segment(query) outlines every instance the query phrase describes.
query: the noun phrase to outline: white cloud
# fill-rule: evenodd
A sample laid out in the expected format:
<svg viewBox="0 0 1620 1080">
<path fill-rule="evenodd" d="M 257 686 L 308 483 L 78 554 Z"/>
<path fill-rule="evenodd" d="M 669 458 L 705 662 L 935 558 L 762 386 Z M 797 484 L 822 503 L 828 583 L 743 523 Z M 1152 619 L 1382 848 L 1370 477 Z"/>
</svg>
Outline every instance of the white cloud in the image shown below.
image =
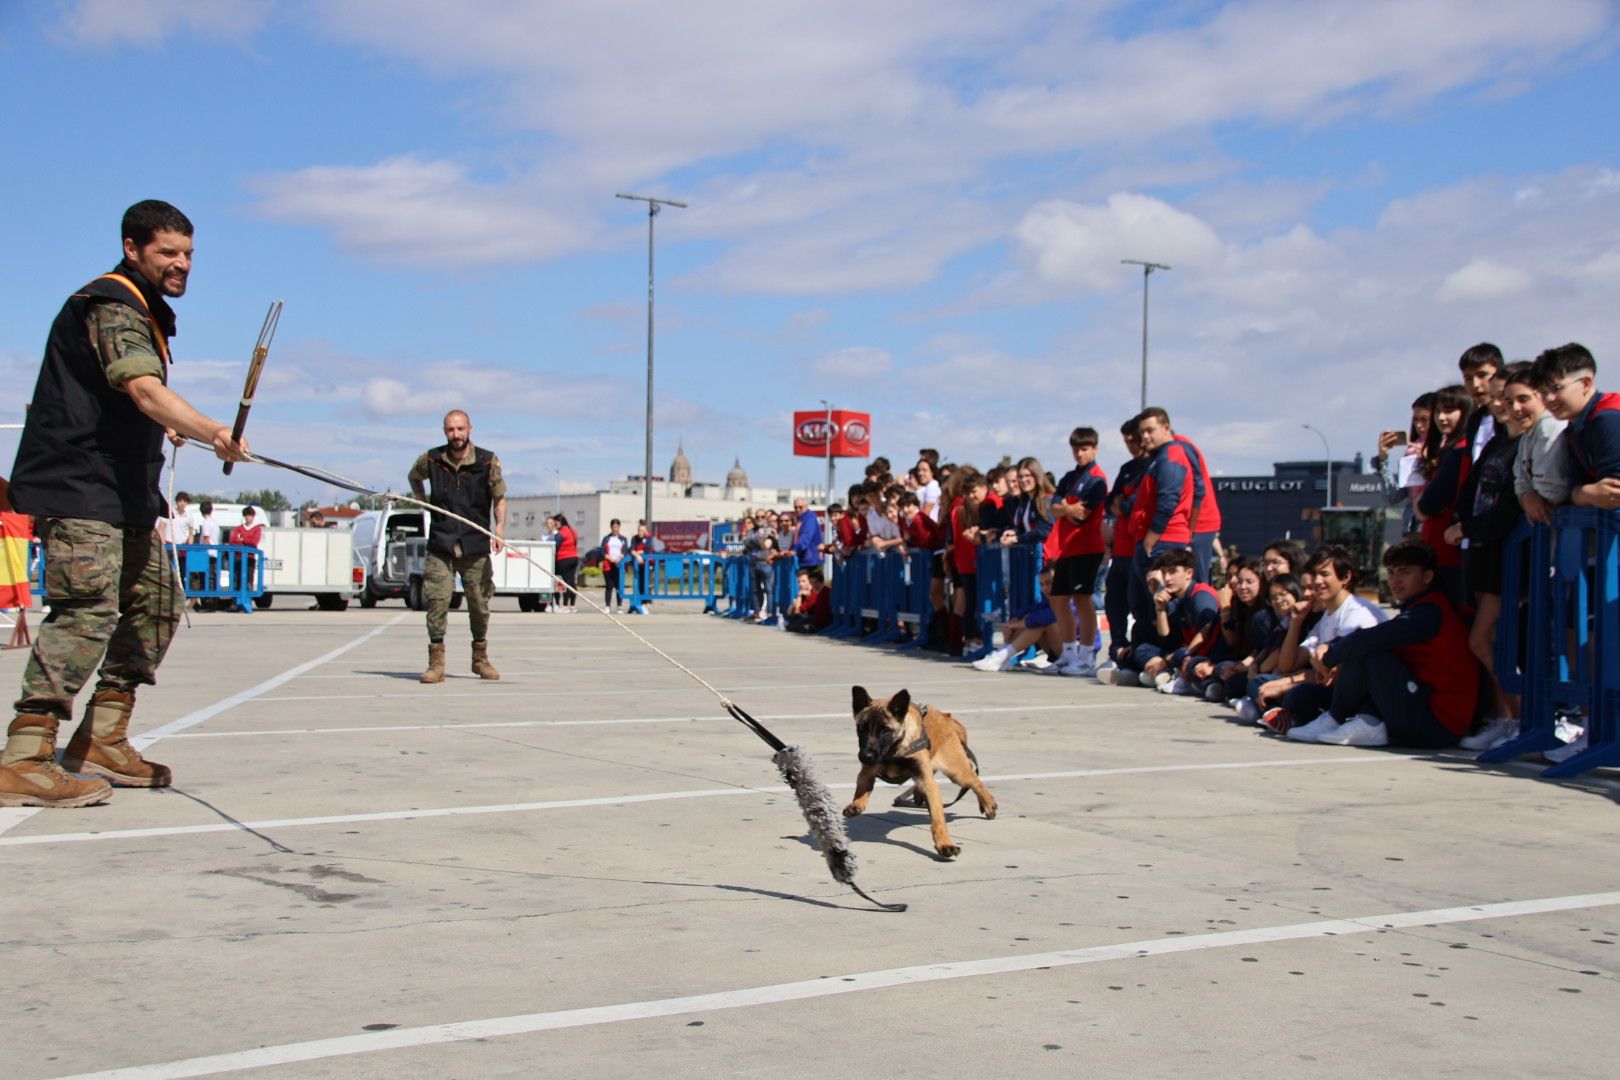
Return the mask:
<svg viewBox="0 0 1620 1080">
<path fill-rule="evenodd" d="M 812 360 L 807 366 L 809 373 L 819 379 L 826 378 L 845 380 L 865 380 L 886 374 L 893 368 L 893 359 L 887 351 L 879 348 L 860 346 L 853 346 L 840 349 Z"/>
<path fill-rule="evenodd" d="M 1105 205 L 1086 205 L 1057 200 L 1040 203 L 1029 210 L 1012 234 L 1042 283 L 1099 291 L 1115 291 L 1130 284 L 1129 274 L 1122 272 L 1121 259 L 1136 258 L 1177 266 L 1206 267 L 1219 259 L 1222 244 L 1212 229 L 1201 220 L 1156 198 L 1140 194 L 1123 193 L 1111 195 Z"/>
<path fill-rule="evenodd" d="M 1533 279 L 1525 271 L 1485 258 L 1476 258 L 1447 276 L 1440 286 L 1438 296 L 1443 302 L 1496 300 L 1521 293 L 1530 288 Z"/>
<path fill-rule="evenodd" d="M 125 42 L 146 46 L 155 45 L 179 32 L 193 32 L 212 37 L 238 41 L 249 37 L 262 26 L 274 4 L 274 0 L 207 0 L 206 4 L 192 0 L 78 0 L 65 6 L 56 33 L 81 43 L 103 48 Z"/>
</svg>

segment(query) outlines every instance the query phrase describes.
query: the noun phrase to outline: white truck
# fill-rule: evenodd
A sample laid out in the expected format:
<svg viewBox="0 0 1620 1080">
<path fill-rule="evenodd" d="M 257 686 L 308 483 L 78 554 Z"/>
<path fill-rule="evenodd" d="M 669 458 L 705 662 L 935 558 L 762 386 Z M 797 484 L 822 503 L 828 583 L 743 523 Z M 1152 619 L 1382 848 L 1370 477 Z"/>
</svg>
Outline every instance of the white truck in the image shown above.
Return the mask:
<svg viewBox="0 0 1620 1080">
<path fill-rule="evenodd" d="M 270 608 L 278 595 L 313 595 L 320 611 L 341 611 L 347 608 L 351 599 L 364 588 L 365 573 L 356 556 L 352 534 L 348 530 L 284 527 L 271 527 L 264 530 L 260 545 L 264 569 L 264 593 L 253 601 L 258 608 Z"/>
<path fill-rule="evenodd" d="M 374 607 L 379 601 L 398 598 L 417 611 L 426 609 L 422 595 L 423 573 L 431 512 L 415 507 L 391 506 L 385 510 L 365 512 L 355 520 L 353 531 L 356 558 L 365 568 L 365 584 L 358 597 L 361 607 Z M 557 590 L 552 573 L 555 562 L 555 544 L 549 541 L 508 541 L 505 553 L 491 560 L 496 596 L 516 596 L 521 611 L 543 611 L 551 603 Z M 458 587 L 450 606 L 459 607 L 464 597 Z M 540 563 L 536 569 L 520 552 Z"/>
</svg>

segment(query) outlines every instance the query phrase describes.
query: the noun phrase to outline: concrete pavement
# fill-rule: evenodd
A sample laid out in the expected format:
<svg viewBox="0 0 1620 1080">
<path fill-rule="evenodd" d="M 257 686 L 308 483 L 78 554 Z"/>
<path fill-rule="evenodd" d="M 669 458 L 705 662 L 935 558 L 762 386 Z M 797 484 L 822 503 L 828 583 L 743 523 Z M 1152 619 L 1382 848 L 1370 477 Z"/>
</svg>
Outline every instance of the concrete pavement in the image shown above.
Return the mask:
<svg viewBox="0 0 1620 1080">
<path fill-rule="evenodd" d="M 885 1075 L 1360 1077 L 1409 1073 L 1607 1078 L 1620 1048 L 1620 872 L 1615 871 L 1617 773 L 1547 784 L 1529 767 L 1480 769 L 1464 753 L 1430 756 L 1294 744 L 1263 737 L 1206 703 L 1052 677 L 979 674 L 964 665 L 746 626 L 669 604 L 631 625 L 722 689 L 787 741 L 805 745 L 842 801 L 856 774 L 849 685 L 885 695 L 901 687 L 963 719 L 1002 813 L 985 822 L 968 796 L 950 813 L 960 859 L 934 859 L 924 812 L 891 809 L 887 786 L 850 828 L 864 889 L 911 911 L 882 914 L 830 879 L 762 745 L 695 684 L 599 616 L 498 612 L 491 637 L 499 684 L 469 678 L 464 612 L 452 616 L 450 679 L 434 688 L 414 682 L 427 656 L 421 616 L 387 604 L 371 611 L 194 615 L 134 718 L 179 782 L 168 792 L 119 791 L 107 806 L 75 811 L 0 811 L 0 959 L 7 973 L 0 1045 L 5 1077 L 257 1075 L 281 1077 L 776 1077 Z M 0 653 L 0 679 L 15 688 L 24 657 Z"/>
</svg>

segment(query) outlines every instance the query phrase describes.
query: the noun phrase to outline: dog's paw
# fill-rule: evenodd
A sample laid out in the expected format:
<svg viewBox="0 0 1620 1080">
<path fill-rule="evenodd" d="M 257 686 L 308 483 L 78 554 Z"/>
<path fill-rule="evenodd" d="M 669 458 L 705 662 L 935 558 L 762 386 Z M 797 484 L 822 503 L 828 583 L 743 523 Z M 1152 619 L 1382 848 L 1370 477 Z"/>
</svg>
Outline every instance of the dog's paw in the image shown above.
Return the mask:
<svg viewBox="0 0 1620 1080">
<path fill-rule="evenodd" d="M 858 816 L 863 812 L 863 808 L 859 805 L 855 803 L 851 803 L 844 808 L 842 813 L 845 818 L 852 818 Z"/>
<path fill-rule="evenodd" d="M 948 844 L 944 845 L 939 845 L 936 849 L 941 859 L 947 860 L 953 859 L 959 855 L 960 851 L 960 846 L 953 844 Z"/>
<path fill-rule="evenodd" d="M 992 820 L 996 817 L 998 809 L 997 805 L 992 802 L 987 806 L 982 808 L 983 815 L 988 820 Z"/>
</svg>

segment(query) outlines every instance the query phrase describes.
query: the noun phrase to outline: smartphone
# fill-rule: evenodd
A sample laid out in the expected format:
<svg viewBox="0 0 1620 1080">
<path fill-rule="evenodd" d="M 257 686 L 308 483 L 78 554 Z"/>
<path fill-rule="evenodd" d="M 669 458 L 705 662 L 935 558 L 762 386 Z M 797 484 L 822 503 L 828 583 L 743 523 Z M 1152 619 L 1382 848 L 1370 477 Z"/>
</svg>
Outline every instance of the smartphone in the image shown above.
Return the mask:
<svg viewBox="0 0 1620 1080">
<path fill-rule="evenodd" d="M 1384 432 L 1379 442 L 1387 442 L 1393 445 L 1405 445 L 1408 441 L 1408 433 L 1403 430 L 1396 430 L 1392 429 Z"/>
</svg>

